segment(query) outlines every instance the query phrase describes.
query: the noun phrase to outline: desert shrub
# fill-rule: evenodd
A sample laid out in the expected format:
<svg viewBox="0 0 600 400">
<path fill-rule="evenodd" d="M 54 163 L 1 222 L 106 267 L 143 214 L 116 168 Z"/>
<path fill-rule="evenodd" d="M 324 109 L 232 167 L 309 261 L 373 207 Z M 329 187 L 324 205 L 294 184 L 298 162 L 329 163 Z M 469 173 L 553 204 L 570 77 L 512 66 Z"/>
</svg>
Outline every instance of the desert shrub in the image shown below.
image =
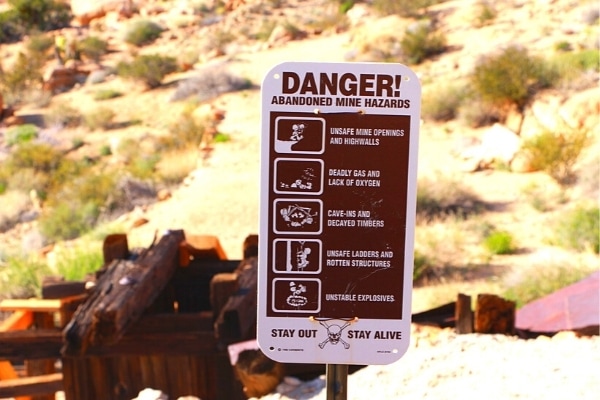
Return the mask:
<svg viewBox="0 0 600 400">
<path fill-rule="evenodd" d="M 125 42 L 139 47 L 153 42 L 159 37 L 163 30 L 161 26 L 154 22 L 149 20 L 142 19 L 132 22 L 127 28 L 124 37 Z"/>
<path fill-rule="evenodd" d="M 20 22 L 29 29 L 36 29 L 40 31 L 47 31 L 67 27 L 72 19 L 71 8 L 69 4 L 61 1 L 47 0 L 9 0 L 8 2 L 13 8 Z"/>
<path fill-rule="evenodd" d="M 27 142 L 16 147 L 5 162 L 8 167 L 13 171 L 15 171 L 21 168 L 32 168 L 40 172 L 49 173 L 56 169 L 59 165 L 61 161 L 62 155 L 60 152 L 49 145 L 43 143 Z"/>
<path fill-rule="evenodd" d="M 598 76 L 600 61 L 600 53 L 595 49 L 587 49 L 578 51 L 564 51 L 557 54 L 550 60 L 550 64 L 558 76 L 561 86 L 576 86 L 577 81 L 585 77 L 586 73 L 590 73 L 592 79 Z M 581 88 L 588 88 L 585 78 Z"/>
<path fill-rule="evenodd" d="M 24 124 L 9 128 L 5 135 L 7 143 L 10 146 L 16 145 L 31 141 L 37 137 L 38 131 L 37 127 L 32 124 Z"/>
<path fill-rule="evenodd" d="M 515 105 L 518 110 L 522 110 L 536 92 L 551 85 L 555 78 L 555 74 L 548 64 L 541 59 L 528 54 L 527 50 L 513 46 L 505 49 L 498 54 L 484 57 L 479 61 L 471 75 L 471 84 L 476 94 L 480 96 L 482 100 L 487 102 L 499 109 L 507 109 Z"/>
<path fill-rule="evenodd" d="M 41 70 L 44 62 L 43 56 L 38 53 L 26 53 L 20 52 L 12 68 L 4 70 L 0 69 L 0 84 L 4 92 L 11 94 L 16 104 L 23 101 L 22 99 L 27 97 L 26 92 L 42 88 L 42 74 Z"/>
<path fill-rule="evenodd" d="M 523 142 L 521 150 L 527 157 L 532 168 L 536 170 L 541 170 L 547 173 L 557 182 L 562 185 L 568 185 L 574 183 L 576 179 L 574 167 L 582 151 L 587 147 L 591 140 L 591 136 L 586 129 L 574 129 L 564 126 L 562 131 L 558 133 L 547 131 L 528 139 Z"/>
<path fill-rule="evenodd" d="M 5 268 L 0 269 L 0 293 L 6 295 L 10 298 L 29 298 L 34 296 L 41 297 L 41 289 L 44 277 L 52 274 L 46 263 L 36 257 L 19 255 L 13 255 L 7 257 L 6 261 L 2 263 Z"/>
<path fill-rule="evenodd" d="M 100 101 L 105 100 L 107 100 L 119 97 L 123 95 L 123 93 L 117 90 L 113 89 L 101 89 L 103 90 L 98 90 L 94 95 L 94 100 Z"/>
<path fill-rule="evenodd" d="M 483 201 L 471 190 L 459 181 L 459 180 L 441 176 L 436 179 L 428 178 L 419 178 L 417 188 L 417 218 L 425 221 L 452 216 L 464 217 L 481 212 L 485 207 Z"/>
<path fill-rule="evenodd" d="M 529 303 L 552 293 L 560 289 L 577 282 L 586 277 L 592 272 L 591 268 L 573 265 L 565 265 L 564 262 L 560 264 L 550 264 L 536 265 L 531 267 L 521 275 L 517 282 L 508 287 L 502 295 L 505 298 L 516 302 L 517 309 Z"/>
<path fill-rule="evenodd" d="M 424 119 L 439 121 L 448 121 L 457 117 L 461 106 L 465 100 L 467 96 L 465 88 L 459 85 L 450 85 L 439 87 L 437 84 L 435 88 L 431 88 L 424 92 L 422 104 L 422 115 Z"/>
<path fill-rule="evenodd" d="M 107 107 L 100 107 L 84 115 L 84 122 L 87 128 L 91 130 L 95 130 L 99 129 L 106 130 L 110 129 L 113 123 L 113 120 L 116 114 L 113 110 Z"/>
<path fill-rule="evenodd" d="M 230 141 L 231 140 L 231 136 L 228 134 L 220 132 L 217 132 L 212 139 L 213 143 L 225 143 Z"/>
<path fill-rule="evenodd" d="M 491 5 L 486 1 L 482 1 L 478 4 L 478 8 L 475 21 L 477 27 L 482 27 L 494 20 L 497 16 L 497 12 L 492 5 Z"/>
<path fill-rule="evenodd" d="M 172 96 L 170 101 L 179 101 L 193 96 L 198 101 L 206 101 L 214 98 L 222 94 L 247 89 L 251 87 L 251 83 L 247 80 L 231 74 L 220 68 L 207 68 L 199 72 L 197 76 L 179 82 L 176 90 Z"/>
<path fill-rule="evenodd" d="M 429 23 L 417 23 L 415 26 L 408 28 L 405 32 L 400 44 L 403 55 L 409 64 L 419 64 L 430 57 L 444 52 L 446 45 L 446 40 L 443 34 L 435 31 Z"/>
<path fill-rule="evenodd" d="M 97 63 L 100 62 L 101 57 L 108 52 L 108 42 L 100 38 L 93 36 L 89 36 L 82 40 L 77 43 L 77 49 L 83 56 L 92 60 Z"/>
<path fill-rule="evenodd" d="M 75 238 L 92 229 L 95 225 L 104 208 L 110 207 L 111 194 L 115 191 L 116 178 L 113 174 L 105 173 L 89 173 L 80 174 L 63 183 L 58 187 L 49 200 L 39 221 L 41 232 L 48 238 L 54 240 L 67 240 Z"/>
<path fill-rule="evenodd" d="M 75 127 L 80 126 L 83 120 L 83 117 L 80 111 L 69 104 L 64 102 L 60 102 L 55 104 L 51 106 L 48 112 L 44 117 L 44 120 L 47 125 L 56 125 L 64 127 Z"/>
<path fill-rule="evenodd" d="M 79 201 L 73 201 L 70 203 L 62 203 L 46 209 L 39 220 L 39 226 L 40 230 L 45 237 L 53 241 L 60 240 L 70 240 L 76 238 L 92 229 L 100 214 L 100 210 L 99 206 L 91 202 L 83 203 Z"/>
<path fill-rule="evenodd" d="M 570 51 L 572 49 L 571 44 L 567 41 L 559 41 L 554 45 L 554 49 L 557 51 L 562 52 Z"/>
<path fill-rule="evenodd" d="M 579 205 L 578 207 L 560 216 L 557 220 L 552 240 L 552 243 L 568 248 L 580 251 L 591 251 L 598 254 L 600 249 L 600 228 L 599 224 L 600 216 L 600 210 L 598 205 Z"/>
<path fill-rule="evenodd" d="M 58 275 L 69 281 L 77 281 L 84 280 L 88 275 L 92 274 L 102 267 L 103 263 L 102 243 L 92 243 L 84 239 L 73 246 L 67 247 L 62 246 L 55 250 L 56 260 L 55 268 Z"/>
<path fill-rule="evenodd" d="M 9 190 L 0 195 L 0 202 L 2 203 L 2 207 L 0 207 L 0 232 L 3 232 L 13 227 L 19 221 L 21 214 L 27 210 L 31 205 L 30 199 L 26 191 L 15 190 Z"/>
<path fill-rule="evenodd" d="M 177 64 L 175 58 L 157 55 L 140 55 L 131 62 L 120 62 L 117 66 L 117 73 L 121 76 L 142 82 L 149 88 L 155 88 L 159 86 L 166 75 L 177 71 Z"/>
<path fill-rule="evenodd" d="M 23 29 L 16 11 L 11 9 L 0 13 L 0 43 L 7 43 L 14 42 L 19 40 L 23 34 Z"/>
<path fill-rule="evenodd" d="M 28 193 L 33 190 L 41 196 L 39 197 L 46 197 L 47 191 L 52 179 L 50 174 L 33 168 L 20 168 L 15 170 L 7 179 L 7 186 L 12 190 L 23 191 L 21 192 Z"/>
<path fill-rule="evenodd" d="M 172 123 L 169 127 L 169 135 L 161 138 L 159 146 L 166 150 L 171 150 L 176 149 L 181 150 L 192 146 L 196 147 L 201 143 L 205 133 L 207 124 L 207 121 L 199 121 L 193 114 L 193 109 L 190 108 L 183 111 L 177 120 Z"/>
<path fill-rule="evenodd" d="M 484 245 L 487 250 L 492 254 L 497 255 L 501 255 L 512 254 L 516 251 L 515 242 L 513 236 L 509 232 L 494 229 L 487 234 L 484 239 Z"/>
<path fill-rule="evenodd" d="M 416 17 L 422 15 L 424 9 L 430 6 L 441 2 L 443 0 L 373 0 L 372 4 L 376 11 L 383 15 L 388 15 L 397 14 L 403 17 Z"/>
<path fill-rule="evenodd" d="M 190 146 L 186 148 L 171 150 L 161 155 L 161 158 L 159 162 L 156 166 L 157 175 L 161 181 L 167 184 L 177 184 L 182 182 L 184 178 L 188 176 L 197 166 L 198 162 L 198 146 Z"/>
<path fill-rule="evenodd" d="M 40 34 L 36 34 L 31 36 L 26 44 L 26 48 L 28 52 L 47 53 L 54 45 L 54 39 L 49 35 Z"/>
<path fill-rule="evenodd" d="M 160 156 L 156 154 L 148 154 L 140 153 L 135 156 L 127 165 L 127 172 L 129 172 L 132 177 L 142 179 L 148 179 L 153 177 L 155 172 L 156 166 L 160 160 Z"/>
</svg>

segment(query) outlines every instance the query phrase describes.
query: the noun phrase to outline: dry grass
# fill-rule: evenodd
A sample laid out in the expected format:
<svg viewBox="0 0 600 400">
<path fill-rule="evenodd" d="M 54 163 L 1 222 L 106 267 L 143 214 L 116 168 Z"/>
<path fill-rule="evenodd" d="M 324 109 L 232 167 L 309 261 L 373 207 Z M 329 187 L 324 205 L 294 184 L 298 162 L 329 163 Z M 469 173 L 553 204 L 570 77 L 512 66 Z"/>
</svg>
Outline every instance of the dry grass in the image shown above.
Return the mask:
<svg viewBox="0 0 600 400">
<path fill-rule="evenodd" d="M 157 174 L 160 178 L 160 180 L 168 184 L 175 184 L 183 181 L 186 176 L 198 166 L 199 151 L 197 146 L 189 146 L 182 149 L 175 149 L 163 154 L 161 157 L 161 161 L 156 165 Z"/>
</svg>

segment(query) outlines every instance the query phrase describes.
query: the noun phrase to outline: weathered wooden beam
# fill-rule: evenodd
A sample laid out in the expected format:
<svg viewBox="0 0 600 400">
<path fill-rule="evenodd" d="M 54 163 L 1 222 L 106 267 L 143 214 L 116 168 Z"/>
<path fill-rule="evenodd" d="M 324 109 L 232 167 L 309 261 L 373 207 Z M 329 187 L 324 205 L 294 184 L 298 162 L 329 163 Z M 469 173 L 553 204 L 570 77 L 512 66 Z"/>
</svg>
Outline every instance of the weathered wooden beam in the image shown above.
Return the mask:
<svg viewBox="0 0 600 400">
<path fill-rule="evenodd" d="M 63 353 L 73 355 L 84 353 L 89 346 L 109 345 L 117 343 L 131 325 L 136 322 L 162 291 L 173 275 L 178 266 L 178 252 L 180 243 L 184 240 L 184 234 L 182 230 L 167 232 L 154 244 L 144 251 L 134 260 L 114 260 L 109 264 L 84 303 L 78 309 L 64 331 L 65 341 Z"/>
<path fill-rule="evenodd" d="M 63 373 L 54 373 L 52 374 L 44 375 L 0 381 L 0 398 L 11 398 L 21 396 L 38 396 L 42 395 L 53 394 L 63 389 Z"/>
<path fill-rule="evenodd" d="M 18 361 L 49 358 L 58 358 L 60 355 L 60 349 L 62 345 L 62 335 L 60 331 L 52 329 L 39 329 L 35 330 L 28 330 L 18 331 L 0 332 L 0 360 Z"/>
<path fill-rule="evenodd" d="M 458 294 L 457 298 L 455 316 L 455 326 L 457 334 L 466 334 L 473 333 L 473 312 L 471 306 L 471 296 L 463 294 Z"/>
</svg>

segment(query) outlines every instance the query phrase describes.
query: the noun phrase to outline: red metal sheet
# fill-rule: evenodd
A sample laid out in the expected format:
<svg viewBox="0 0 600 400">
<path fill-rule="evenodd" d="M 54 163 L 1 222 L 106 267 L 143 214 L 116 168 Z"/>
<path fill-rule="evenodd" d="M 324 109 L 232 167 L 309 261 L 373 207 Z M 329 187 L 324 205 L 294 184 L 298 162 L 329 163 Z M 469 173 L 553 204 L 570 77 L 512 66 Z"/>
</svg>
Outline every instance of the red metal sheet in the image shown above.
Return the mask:
<svg viewBox="0 0 600 400">
<path fill-rule="evenodd" d="M 517 311 L 516 318 L 516 325 L 517 329 L 527 330 L 537 332 L 556 332 L 566 330 L 575 330 L 600 325 L 600 271 L 597 271 L 582 280 L 526 305 Z"/>
</svg>

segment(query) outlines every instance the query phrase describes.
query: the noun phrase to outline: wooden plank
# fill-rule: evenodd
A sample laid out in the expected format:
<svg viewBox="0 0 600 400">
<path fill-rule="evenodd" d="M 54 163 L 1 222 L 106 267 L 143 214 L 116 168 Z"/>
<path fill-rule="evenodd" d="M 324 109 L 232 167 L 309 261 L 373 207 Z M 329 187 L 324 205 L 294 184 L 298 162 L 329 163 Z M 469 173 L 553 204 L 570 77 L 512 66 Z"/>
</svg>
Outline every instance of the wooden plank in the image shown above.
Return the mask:
<svg viewBox="0 0 600 400">
<path fill-rule="evenodd" d="M 170 280 L 178 266 L 178 253 L 179 245 L 185 237 L 182 230 L 168 232 L 160 238 L 158 242 L 143 252 L 134 260 L 113 260 L 101 276 L 85 302 L 76 311 L 71 321 L 64 330 L 65 338 L 64 354 L 69 355 L 83 354 L 89 346 L 113 345 L 120 339 L 131 325 L 135 323 L 163 290 Z"/>
<path fill-rule="evenodd" d="M 28 377 L 41 376 L 48 375 L 56 372 L 54 365 L 57 357 L 51 358 L 30 360 L 32 359 L 25 360 L 26 373 Z M 34 313 L 34 326 L 35 330 L 42 329 L 52 329 L 54 326 L 53 314 L 49 313 Z M 31 400 L 54 400 L 54 393 L 49 394 L 39 394 L 34 396 Z"/>
<path fill-rule="evenodd" d="M 0 301 L 0 311 L 20 311 L 45 312 L 56 312 L 60 311 L 62 304 L 61 300 L 57 299 L 37 299 L 34 298 L 30 299 L 5 299 Z"/>
<path fill-rule="evenodd" d="M 60 349 L 62 345 L 62 335 L 60 331 L 53 329 L 41 329 L 37 330 L 28 330 L 20 331 L 0 332 L 0 360 L 20 361 L 48 358 L 58 358 L 60 355 Z"/>
<path fill-rule="evenodd" d="M 36 396 L 52 394 L 52 396 L 55 392 L 63 390 L 63 373 L 54 373 L 52 374 L 0 381 L 0 398 L 8 398 L 31 395 Z"/>
<path fill-rule="evenodd" d="M 88 296 L 84 294 L 82 295 L 77 295 L 59 299 L 39 299 L 35 298 L 29 299 L 5 299 L 0 301 L 0 311 L 20 311 L 43 312 L 60 312 L 62 308 L 71 303 L 75 303 L 83 301 Z"/>
</svg>

